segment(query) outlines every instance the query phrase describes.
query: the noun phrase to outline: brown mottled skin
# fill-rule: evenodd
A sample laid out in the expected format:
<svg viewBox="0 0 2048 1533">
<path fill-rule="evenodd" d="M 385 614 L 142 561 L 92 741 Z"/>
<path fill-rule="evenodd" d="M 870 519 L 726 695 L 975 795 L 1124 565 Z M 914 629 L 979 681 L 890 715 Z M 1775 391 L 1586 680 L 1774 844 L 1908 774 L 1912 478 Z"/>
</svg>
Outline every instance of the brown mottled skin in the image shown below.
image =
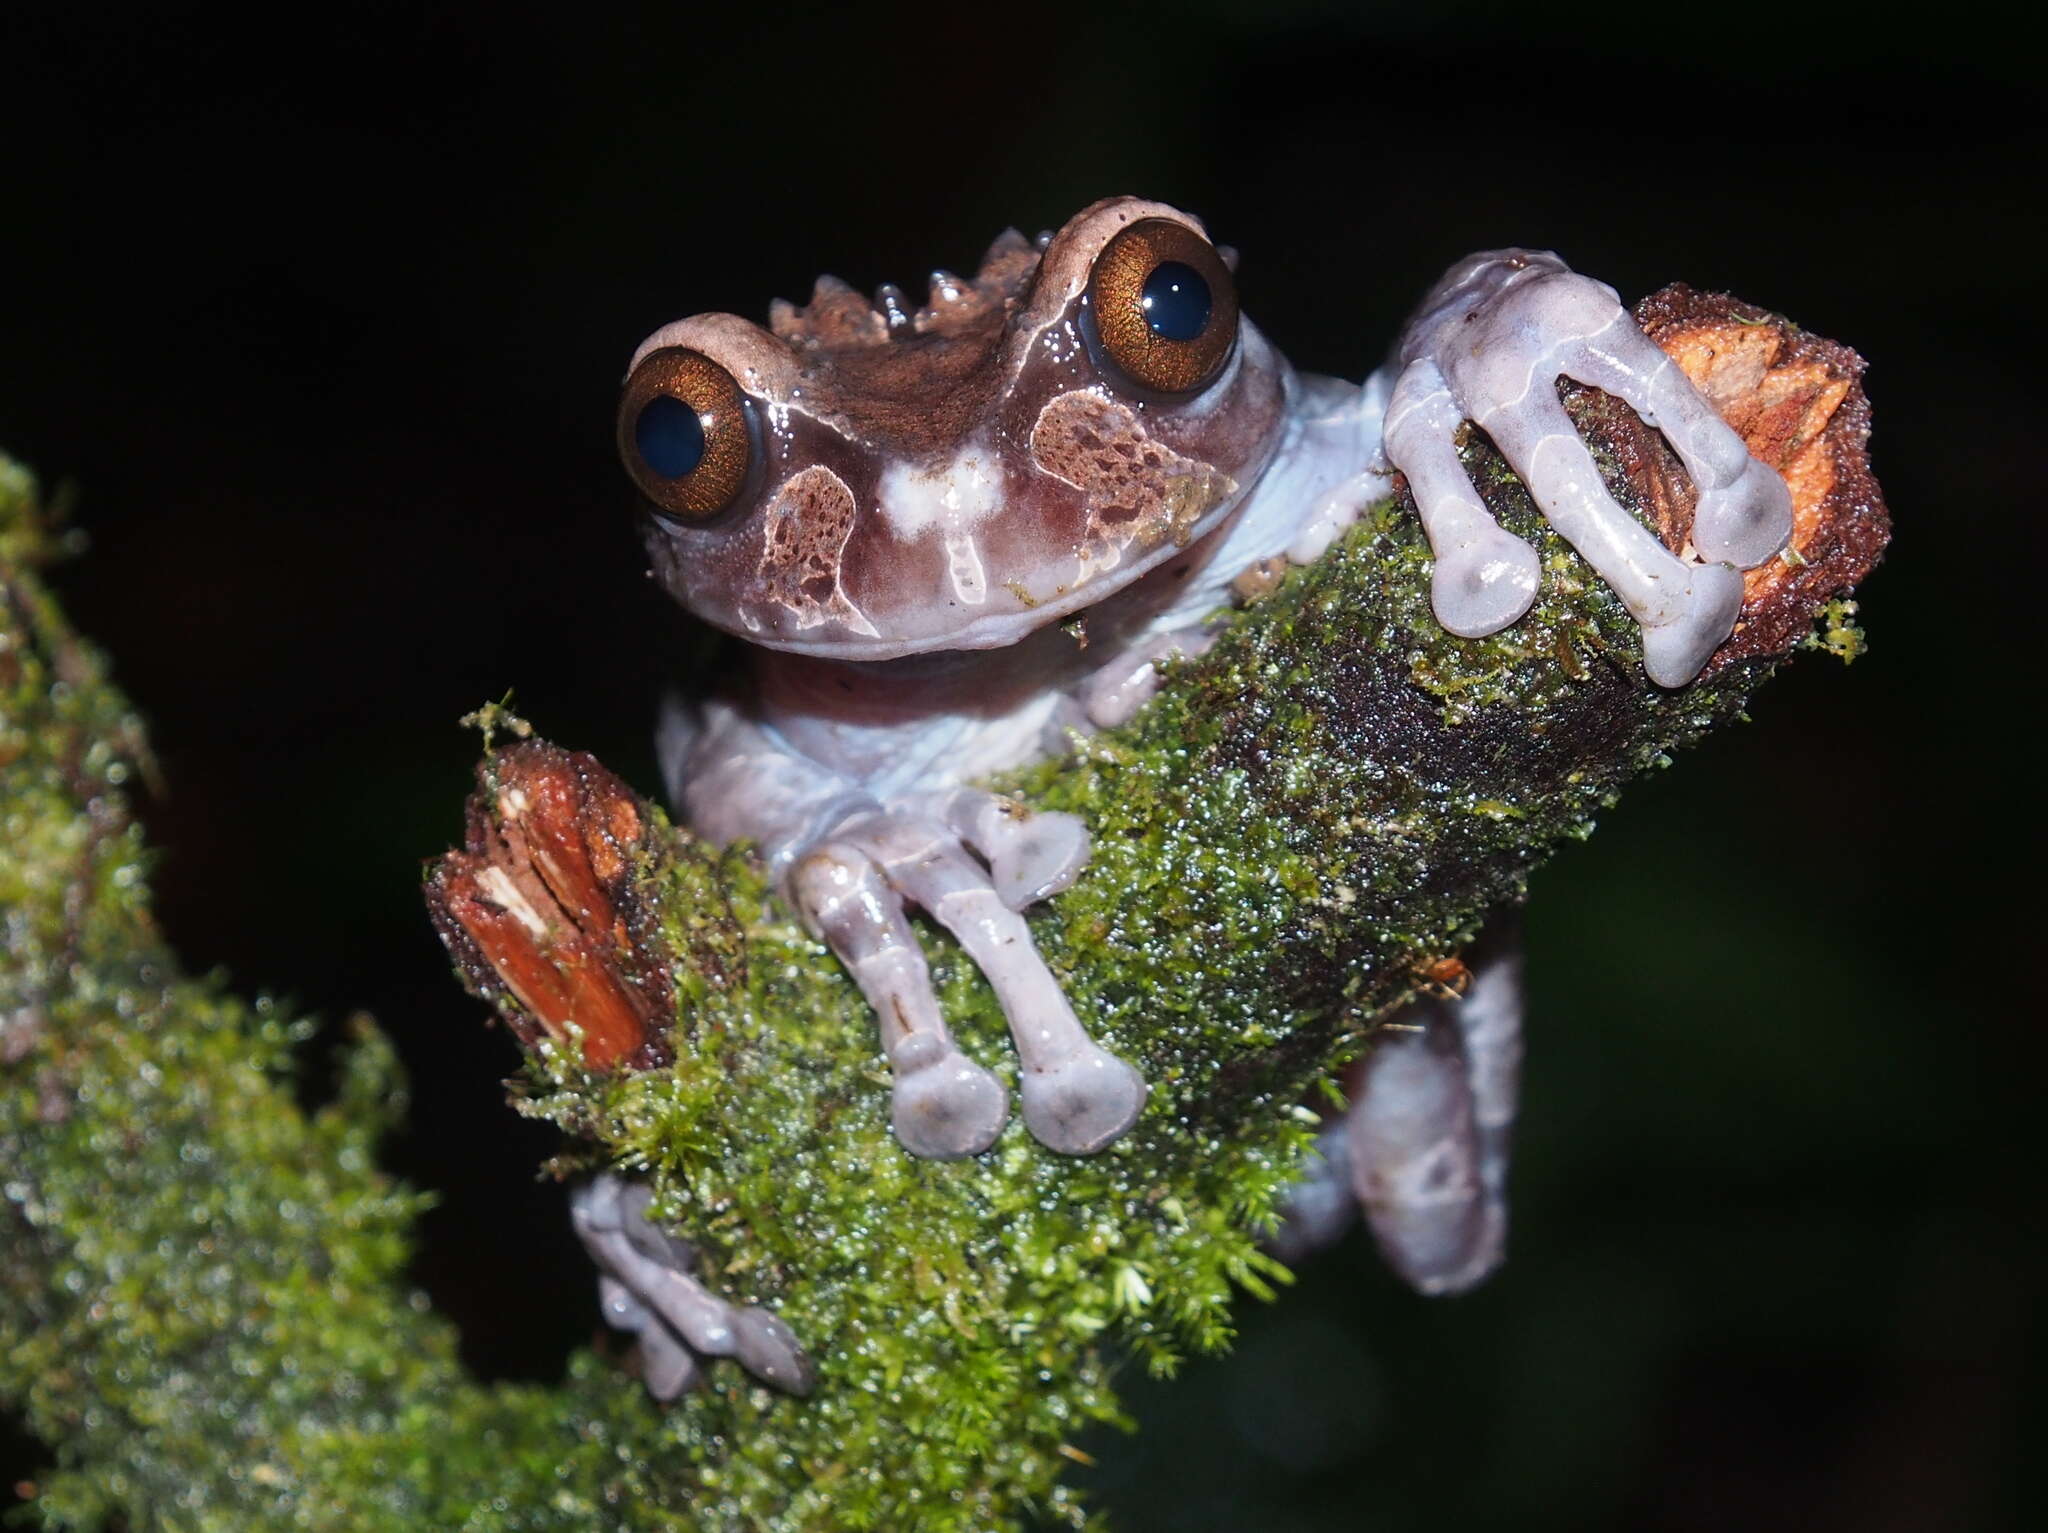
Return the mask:
<svg viewBox="0 0 2048 1533">
<path fill-rule="evenodd" d="M 889 326 L 884 309 L 827 280 L 805 310 L 778 305 L 772 333 L 730 315 L 698 316 L 656 332 L 633 359 L 667 346 L 691 346 L 726 366 L 758 405 L 758 477 L 730 510 L 698 526 L 656 519 L 647 536 L 658 579 L 705 620 L 760 644 L 841 658 L 876 659 L 936 649 L 1001 647 L 1131 581 L 1220 520 L 1264 467 L 1279 439 L 1287 391 L 1286 363 L 1246 324 L 1222 379 L 1187 400 L 1139 399 L 1098 360 L 1086 334 L 1087 282 L 1096 255 L 1131 222 L 1165 217 L 1199 231 L 1196 221 L 1164 205 L 1114 198 L 1079 214 L 1039 251 L 1012 231 L 996 241 L 972 283 L 940 277 L 929 305 Z M 841 531 L 825 565 L 816 562 L 823 541 L 775 535 L 789 483 L 807 476 L 796 492 Z M 980 577 L 954 578 L 964 554 Z"/>
</svg>

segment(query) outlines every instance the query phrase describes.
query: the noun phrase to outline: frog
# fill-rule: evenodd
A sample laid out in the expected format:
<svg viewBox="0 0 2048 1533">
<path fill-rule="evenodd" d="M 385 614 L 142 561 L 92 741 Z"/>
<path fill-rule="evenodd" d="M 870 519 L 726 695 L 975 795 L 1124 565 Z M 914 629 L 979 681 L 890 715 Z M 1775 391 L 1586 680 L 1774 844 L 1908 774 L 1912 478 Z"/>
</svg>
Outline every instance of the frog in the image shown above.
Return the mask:
<svg viewBox="0 0 2048 1533">
<path fill-rule="evenodd" d="M 1010 1091 L 952 1035 L 910 912 L 916 909 L 950 934 L 993 989 L 1015 1043 L 1017 1114 L 1030 1137 L 1061 1156 L 1102 1153 L 1146 1110 L 1150 1087 L 1133 1064 L 1092 1035 L 1035 945 L 1027 913 L 1085 874 L 1089 827 L 979 786 L 1126 721 L 1155 693 L 1168 660 L 1202 653 L 1247 575 L 1313 562 L 1404 479 L 1432 550 L 1431 609 L 1448 633 L 1476 639 L 1513 625 L 1531 608 L 1543 575 L 1535 549 L 1492 519 L 1460 462 L 1459 432 L 1482 430 L 1525 482 L 1537 506 L 1640 624 L 1646 677 L 1666 689 L 1690 683 L 1735 625 L 1745 571 L 1774 557 L 1791 536 L 1790 493 L 1635 324 L 1614 290 L 1541 250 L 1477 252 L 1448 268 L 1363 384 L 1298 372 L 1237 305 L 1238 254 L 1167 203 L 1116 195 L 1031 240 L 1012 228 L 994 239 L 971 278 L 935 271 L 921 303 L 889 283 L 870 296 L 826 275 L 803 305 L 777 299 L 764 326 L 730 313 L 703 313 L 656 328 L 631 355 L 616 419 L 617 450 L 636 494 L 652 578 L 691 614 L 745 646 L 741 679 L 706 698 L 665 702 L 657 735 L 665 787 L 685 824 L 715 846 L 750 843 L 799 918 L 843 965 L 874 1011 L 894 1134 L 906 1154 L 942 1161 L 986 1154 L 1010 1122 Z M 1487 965 L 1474 1004 L 1441 1007 L 1369 1067 L 1345 1135 L 1349 1181 L 1396 1269 L 1428 1292 L 1467 1288 L 1500 1260 L 1507 1147 L 1520 1045 L 1519 958 Z M 1674 554 L 1611 497 L 1557 397 L 1560 378 L 1613 394 L 1664 435 L 1699 492 L 1690 545 Z M 586 1241 L 604 1269 L 609 1311 L 661 1339 L 661 1386 L 696 1375 L 635 1274 L 655 1266 L 688 1283 L 688 1249 L 649 1224 L 645 1206 L 613 1188 L 584 1197 Z M 812 1377 L 793 1339 L 776 1334 L 755 1374 L 789 1388 Z"/>
</svg>

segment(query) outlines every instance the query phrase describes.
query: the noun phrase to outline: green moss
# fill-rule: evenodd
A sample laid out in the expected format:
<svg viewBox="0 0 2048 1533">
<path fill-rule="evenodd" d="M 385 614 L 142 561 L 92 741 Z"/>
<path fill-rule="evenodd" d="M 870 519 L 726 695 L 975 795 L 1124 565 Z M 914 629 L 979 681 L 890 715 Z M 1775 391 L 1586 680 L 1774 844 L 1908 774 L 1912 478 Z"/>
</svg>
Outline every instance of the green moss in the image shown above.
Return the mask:
<svg viewBox="0 0 2048 1533">
<path fill-rule="evenodd" d="M 403 1281 L 411 1223 L 426 1201 L 375 1170 L 375 1140 L 405 1107 L 393 1053 L 368 1022 L 357 1022 L 333 1101 L 309 1116 L 294 1102 L 294 1053 L 312 1024 L 181 975 L 149 921 L 146 855 L 123 793 L 143 762 L 140 727 L 93 652 L 69 632 L 35 572 L 61 541 L 17 466 L 0 462 L 0 899 L 0 1401 L 56 1451 L 23 1516 L 41 1527 L 218 1529 L 598 1526 L 568 1504 L 601 1507 L 610 1485 L 623 1509 L 645 1505 L 630 1476 L 561 1473 L 559 1434 L 611 1432 L 611 1405 L 636 1405 L 592 1372 L 564 1394 L 475 1388 L 460 1376 L 452 1332 Z"/>
<path fill-rule="evenodd" d="M 1848 665 L 1860 657 L 1867 649 L 1867 638 L 1856 618 L 1859 609 L 1858 602 L 1844 598 L 1836 598 L 1827 603 L 1818 621 L 1806 638 L 1805 647 L 1826 651 Z"/>
<path fill-rule="evenodd" d="M 1660 695 L 1639 685 L 1633 624 L 1555 539 L 1543 535 L 1555 577 L 1523 630 L 1472 646 L 1447 638 L 1427 613 L 1427 552 L 1410 519 L 1382 507 L 1342 551 L 1284 587 L 1132 725 L 1009 784 L 1034 804 L 1081 814 L 1096 836 L 1090 872 L 1036 924 L 1040 945 L 1089 1024 L 1153 1083 L 1148 1112 L 1128 1137 L 1089 1160 L 1046 1153 L 1014 1121 L 989 1155 L 946 1165 L 906 1157 L 888 1132 L 886 1077 L 865 1002 L 829 955 L 768 899 L 754 864 L 689 846 L 658 876 L 687 974 L 674 1070 L 606 1083 L 542 1062 L 525 1105 L 598 1143 L 596 1158 L 653 1172 L 666 1214 L 700 1244 L 720 1286 L 787 1317 L 821 1361 L 817 1396 L 796 1402 L 730 1378 L 676 1410 L 671 1429 L 699 1453 L 695 1525 L 986 1528 L 1009 1524 L 1027 1500 L 1078 1524 L 1080 1512 L 1051 1481 L 1076 1432 L 1115 1415 L 1107 1359 L 1124 1352 L 1159 1373 L 1228 1341 L 1235 1290 L 1267 1293 L 1285 1274 L 1257 1244 L 1318 1120 L 1302 1103 L 1363 1041 L 1366 1019 L 1409 992 L 1418 960 L 1448 951 L 1521 882 L 1546 846 L 1581 833 L 1623 780 L 1735 707 L 1733 691 Z M 924 928 L 947 1010 L 975 1057 L 1015 1072 L 994 997 L 942 932 Z M 1526 747 L 1530 729 L 1558 734 L 1557 760 Z M 1582 755 L 1587 717 L 1600 719 L 1603 749 Z M 1355 657 L 1348 676 L 1331 677 L 1331 656 Z"/>
<path fill-rule="evenodd" d="M 610 1363 L 583 1353 L 560 1389 L 479 1388 L 460 1377 L 450 1331 L 403 1282 L 408 1225 L 424 1201 L 376 1172 L 373 1142 L 404 1101 L 388 1045 L 361 1023 L 335 1101 L 308 1116 L 292 1100 L 292 1052 L 307 1024 L 180 975 L 149 927 L 144 852 L 120 794 L 141 753 L 139 726 L 34 579 L 52 536 L 18 470 L 0 476 L 0 806 L 11 856 L 0 879 L 8 926 L 0 995 L 0 1395 L 57 1453 L 29 1514 L 44 1527 L 228 1528 L 1003 1528 L 1030 1511 L 1077 1526 L 1084 1514 L 1058 1477 L 1083 1429 L 1118 1417 L 1111 1372 L 1123 1356 L 1160 1373 L 1228 1342 L 1237 1291 L 1267 1296 L 1286 1275 L 1257 1245 L 1317 1122 L 1307 1104 L 1429 958 L 1450 950 L 1639 771 L 1736 712 L 1765 667 L 1733 667 L 1709 686 L 1662 694 L 1641 683 L 1633 628 L 1602 586 L 1512 498 L 1513 480 L 1477 460 L 1502 513 L 1541 537 L 1549 582 L 1527 622 L 1480 644 L 1450 639 L 1427 614 L 1427 553 L 1411 518 L 1382 507 L 1340 549 L 1257 606 L 1131 725 L 1009 784 L 1034 803 L 1082 814 L 1096 836 L 1088 875 L 1034 920 L 1039 943 L 1092 1027 L 1153 1083 L 1147 1114 L 1123 1141 L 1087 1160 L 1046 1153 L 1014 1122 L 988 1155 L 947 1165 L 907 1157 L 888 1132 L 886 1074 L 863 1001 L 834 961 L 770 899 L 756 864 L 688 841 L 637 870 L 680 957 L 675 1067 L 625 1078 L 591 1077 L 557 1049 L 532 1061 L 516 1105 L 571 1132 L 560 1167 L 606 1162 L 647 1171 L 717 1285 L 788 1318 L 821 1364 L 817 1394 L 798 1402 L 715 1366 L 710 1389 L 662 1412 Z M 1012 1059 L 993 996 L 939 932 L 924 931 L 946 1008 L 979 1060 Z"/>
</svg>

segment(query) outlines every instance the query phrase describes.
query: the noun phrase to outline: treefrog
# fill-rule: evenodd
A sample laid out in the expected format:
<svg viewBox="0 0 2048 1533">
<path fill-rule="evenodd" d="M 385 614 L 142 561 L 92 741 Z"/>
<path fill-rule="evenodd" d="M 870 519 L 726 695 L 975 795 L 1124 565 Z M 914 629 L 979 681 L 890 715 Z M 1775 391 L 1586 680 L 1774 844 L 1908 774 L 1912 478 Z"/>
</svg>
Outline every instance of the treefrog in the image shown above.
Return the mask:
<svg viewBox="0 0 2048 1533">
<path fill-rule="evenodd" d="M 664 710 L 659 745 L 669 793 L 692 828 L 717 844 L 750 839 L 802 918 L 844 963 L 872 1005 L 892 1077 L 892 1125 L 908 1154 L 949 1159 L 988 1150 L 1010 1115 L 1006 1089 L 950 1035 L 906 909 L 918 907 L 954 935 L 997 994 L 1015 1039 L 1023 1125 L 1051 1151 L 1082 1156 L 1111 1145 L 1144 1110 L 1148 1087 L 1130 1063 L 1094 1040 L 1035 948 L 1023 911 L 1072 884 L 1089 860 L 1088 828 L 973 786 L 1128 717 L 1152 692 L 1161 658 L 1200 652 L 1239 575 L 1312 560 L 1405 474 L 1433 550 L 1432 607 L 1447 631 L 1476 638 L 1518 621 L 1541 577 L 1533 549 L 1493 521 L 1461 469 L 1454 436 L 1468 420 L 1492 437 L 1550 521 L 1624 601 L 1641 626 L 1650 681 L 1684 686 L 1732 629 L 1747 569 L 1775 556 L 1791 532 L 1789 493 L 1635 325 L 1612 290 L 1538 250 L 1494 250 L 1459 261 L 1424 299 L 1384 365 L 1361 385 L 1297 373 L 1237 306 L 1234 251 L 1212 243 L 1198 219 L 1162 203 L 1115 196 L 1034 240 L 1004 232 L 969 279 L 938 271 L 922 304 L 890 284 L 869 298 L 826 276 L 803 307 L 777 301 L 767 324 L 706 313 L 660 327 L 633 353 L 617 418 L 617 447 L 640 497 L 654 577 L 693 614 L 751 646 L 744 685 Z M 1464 1287 L 1495 1262 L 1520 1010 L 1511 958 L 1481 972 L 1479 1004 L 1451 1008 L 1417 1047 L 1388 1051 L 1359 1093 L 1350 1174 L 1397 1266 L 1424 1288 Z M 1616 394 L 1668 438 L 1701 495 L 1689 557 L 1674 555 L 1610 498 L 1555 394 L 1561 376 Z M 620 1263 L 595 1247 L 618 1313 L 648 1319 Z M 636 1208 L 606 1193 L 602 1220 L 616 1257 Z M 643 1234 L 633 1248 L 648 1262 L 664 1247 Z"/>
</svg>

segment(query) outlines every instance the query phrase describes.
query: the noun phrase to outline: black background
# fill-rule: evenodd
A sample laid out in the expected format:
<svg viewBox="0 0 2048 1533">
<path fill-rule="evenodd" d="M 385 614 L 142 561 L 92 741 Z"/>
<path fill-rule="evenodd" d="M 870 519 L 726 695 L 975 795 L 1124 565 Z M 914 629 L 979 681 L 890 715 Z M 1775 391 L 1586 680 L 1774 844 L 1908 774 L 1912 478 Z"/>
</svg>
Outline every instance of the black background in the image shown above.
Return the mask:
<svg viewBox="0 0 2048 1533">
<path fill-rule="evenodd" d="M 1955 1528 L 2016 1520 L 2022 1449 L 2043 1427 L 2032 1314 L 2043 1289 L 2028 1141 L 2043 1064 L 2025 883 L 2038 795 L 2034 289 L 2040 257 L 2038 80 L 1993 20 L 1950 5 L 1889 26 L 1776 9 L 1670 13 L 1470 4 L 1404 12 L 1322 5 L 1136 7 L 1103 14 L 943 3 L 808 17 L 756 6 L 561 7 L 543 20 L 441 6 L 232 21 L 199 8 L 10 10 L 0 25 L 0 444 L 76 494 L 92 552 L 59 576 L 65 599 L 150 719 L 171 791 L 148 805 L 163 920 L 192 966 L 286 995 L 332 1022 L 366 1007 L 398 1038 L 417 1108 L 389 1163 L 438 1192 L 416 1268 L 485 1376 L 550 1379 L 596 1317 L 557 1191 L 529 1180 L 549 1138 L 501 1105 L 513 1049 L 451 982 L 416 899 L 420 860 L 453 841 L 476 743 L 456 717 L 506 689 L 545 731 L 653 786 L 646 721 L 689 635 L 644 578 L 608 434 L 618 376 L 635 342 L 670 317 L 802 297 L 819 269 L 867 286 L 971 265 L 997 229 L 1050 227 L 1096 196 L 1131 190 L 1191 208 L 1243 253 L 1243 304 L 1301 367 L 1362 376 L 1438 269 L 1470 248 L 1546 245 L 1633 297 L 1673 278 L 1740 291 L 1869 356 L 1878 467 L 1901 526 L 1893 559 L 1863 592 L 1874 653 L 1851 670 L 1808 660 L 1763 694 L 1755 718 L 1651 782 L 1540 879 L 1532 915 L 1534 1013 L 1513 1261 L 1482 1294 L 1433 1304 L 1401 1292 L 1354 1237 L 1273 1308 L 1247 1304 L 1239 1353 L 1133 1395 L 1143 1435 L 1091 1440 L 1103 1500 L 1124 1528 Z"/>
</svg>

